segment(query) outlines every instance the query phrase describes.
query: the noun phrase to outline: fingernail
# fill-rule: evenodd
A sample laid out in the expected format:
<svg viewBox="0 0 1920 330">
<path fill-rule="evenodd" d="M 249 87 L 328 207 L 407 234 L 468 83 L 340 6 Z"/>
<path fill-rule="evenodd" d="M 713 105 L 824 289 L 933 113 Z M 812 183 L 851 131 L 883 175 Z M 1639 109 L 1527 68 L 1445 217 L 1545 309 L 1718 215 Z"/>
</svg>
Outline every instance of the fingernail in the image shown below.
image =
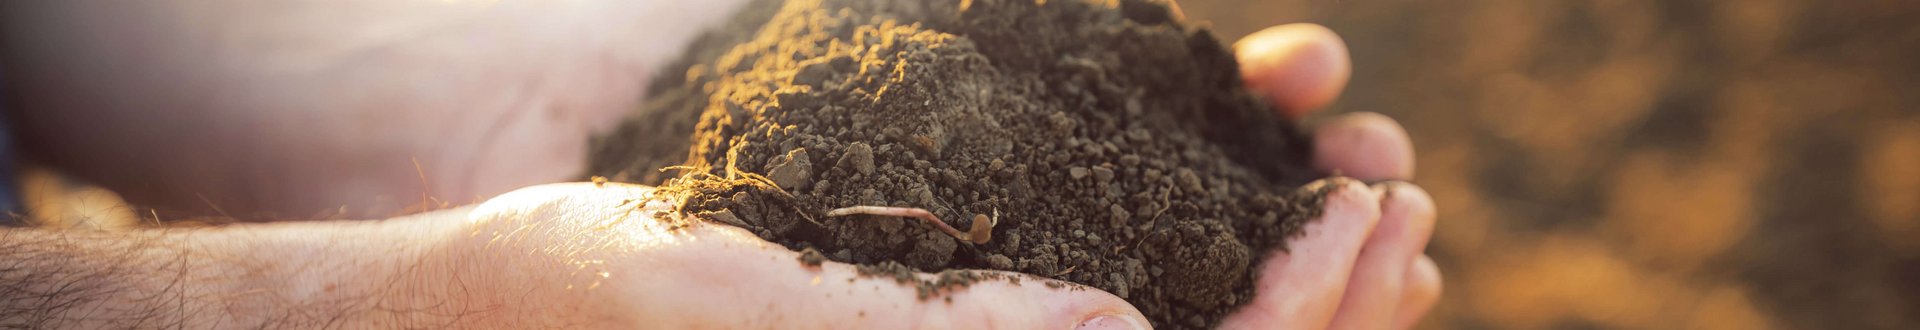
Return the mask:
<svg viewBox="0 0 1920 330">
<path fill-rule="evenodd" d="M 1151 329 L 1144 321 L 1132 317 L 1119 315 L 1100 315 L 1081 322 L 1077 325 L 1076 329 L 1085 330 L 1147 330 Z"/>
</svg>

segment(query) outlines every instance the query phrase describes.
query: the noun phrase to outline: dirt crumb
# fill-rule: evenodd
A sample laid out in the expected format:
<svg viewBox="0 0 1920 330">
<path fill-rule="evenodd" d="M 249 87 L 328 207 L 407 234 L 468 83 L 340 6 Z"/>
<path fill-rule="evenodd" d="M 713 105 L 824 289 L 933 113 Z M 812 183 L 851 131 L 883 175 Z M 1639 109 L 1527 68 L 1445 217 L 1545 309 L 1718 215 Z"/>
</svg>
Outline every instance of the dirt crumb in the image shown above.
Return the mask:
<svg viewBox="0 0 1920 330">
<path fill-rule="evenodd" d="M 804 265 L 816 267 L 827 261 L 827 257 L 819 252 L 820 251 L 810 248 L 804 248 L 797 259 Z"/>
</svg>

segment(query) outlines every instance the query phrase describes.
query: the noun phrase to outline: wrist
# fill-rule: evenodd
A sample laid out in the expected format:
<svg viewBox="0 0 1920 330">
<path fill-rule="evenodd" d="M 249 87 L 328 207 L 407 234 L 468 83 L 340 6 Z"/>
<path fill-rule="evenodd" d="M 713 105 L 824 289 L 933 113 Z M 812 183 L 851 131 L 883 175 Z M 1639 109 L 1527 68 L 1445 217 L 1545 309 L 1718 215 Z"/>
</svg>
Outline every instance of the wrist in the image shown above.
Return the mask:
<svg viewBox="0 0 1920 330">
<path fill-rule="evenodd" d="M 434 222 L 416 221 L 304 223 L 144 230 L 129 232 L 67 231 L 0 228 L 0 284 L 0 315 L 0 328 L 121 328 L 176 327 L 188 328 L 353 325 L 365 326 L 426 324 L 404 299 L 425 288 L 414 274 L 427 265 L 419 256 L 433 247 Z M 402 233 L 416 234 L 404 240 Z"/>
<path fill-rule="evenodd" d="M 189 234 L 189 238 L 212 256 L 228 255 L 233 257 L 192 266 L 201 270 L 196 277 L 210 279 L 205 295 L 223 298 L 216 308 L 226 319 L 213 323 L 249 326 L 277 326 L 418 327 L 443 324 L 467 312 L 449 292 L 458 292 L 453 284 L 438 280 L 456 272 L 451 264 L 429 257 L 446 248 L 449 238 L 459 233 L 466 213 L 464 208 L 393 219 L 369 221 L 326 221 L 244 225 L 208 229 Z"/>
</svg>

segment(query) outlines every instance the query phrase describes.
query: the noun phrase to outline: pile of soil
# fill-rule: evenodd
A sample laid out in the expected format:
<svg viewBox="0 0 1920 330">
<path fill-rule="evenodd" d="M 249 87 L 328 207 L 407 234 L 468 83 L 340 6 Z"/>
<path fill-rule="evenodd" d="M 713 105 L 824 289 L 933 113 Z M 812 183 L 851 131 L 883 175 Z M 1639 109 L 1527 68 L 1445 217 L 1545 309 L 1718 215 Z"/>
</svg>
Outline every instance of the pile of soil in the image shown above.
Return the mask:
<svg viewBox="0 0 1920 330">
<path fill-rule="evenodd" d="M 1318 213 L 1321 193 L 1295 188 L 1322 175 L 1305 166 L 1311 147 L 1297 130 L 1243 89 L 1231 51 L 1207 31 L 1180 23 L 1164 3 L 1154 1 L 798 0 L 750 4 L 732 23 L 696 41 L 678 70 L 654 83 L 650 103 L 630 117 L 615 134 L 597 139 L 590 174 L 654 185 L 682 200 L 681 210 L 706 220 L 743 227 L 766 239 L 806 253 L 811 264 L 824 259 L 864 265 L 874 273 L 984 269 L 1016 271 L 1088 285 L 1125 297 L 1160 327 L 1208 327 L 1252 297 L 1256 263 Z M 865 215 L 828 217 L 828 210 L 859 205 L 923 208 L 958 228 L 972 228 L 974 219 L 996 219 L 990 241 L 977 245 L 943 233 L 916 219 Z"/>
</svg>

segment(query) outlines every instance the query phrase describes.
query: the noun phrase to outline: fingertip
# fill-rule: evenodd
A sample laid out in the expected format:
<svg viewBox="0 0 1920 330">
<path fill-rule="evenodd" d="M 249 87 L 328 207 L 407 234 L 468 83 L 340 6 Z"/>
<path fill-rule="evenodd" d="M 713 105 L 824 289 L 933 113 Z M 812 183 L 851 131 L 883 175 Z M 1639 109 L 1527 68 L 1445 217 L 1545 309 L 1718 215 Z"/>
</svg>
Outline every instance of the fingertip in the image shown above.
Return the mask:
<svg viewBox="0 0 1920 330">
<path fill-rule="evenodd" d="M 1264 97 L 1286 116 L 1297 119 L 1332 102 L 1343 90 L 1351 75 L 1351 64 L 1347 47 L 1337 34 L 1323 26 L 1309 23 L 1297 23 L 1270 27 L 1247 36 L 1234 45 L 1236 56 L 1241 64 L 1243 79 L 1250 89 Z"/>
<path fill-rule="evenodd" d="M 1395 317 L 1394 329 L 1410 329 L 1417 325 L 1422 317 L 1436 304 L 1442 292 L 1442 275 L 1436 264 L 1429 256 L 1422 255 L 1415 258 L 1406 275 L 1405 291 Z"/>
<path fill-rule="evenodd" d="M 1382 193 L 1381 204 L 1383 222 L 1388 218 L 1399 218 L 1405 221 L 1409 238 L 1414 240 L 1407 245 L 1418 252 L 1425 247 L 1437 219 L 1437 210 L 1432 197 L 1422 188 L 1417 185 L 1401 181 L 1388 181 L 1379 184 L 1377 190 Z"/>
<path fill-rule="evenodd" d="M 1383 196 L 1383 205 L 1390 205 L 1398 207 L 1404 207 L 1418 215 L 1431 215 L 1434 211 L 1434 204 L 1430 195 L 1422 188 L 1415 184 L 1403 181 L 1389 179 L 1376 185 L 1376 190 L 1381 192 Z"/>
<path fill-rule="evenodd" d="M 1345 223 L 1352 223 L 1358 221 L 1365 223 L 1377 223 L 1380 216 L 1380 193 L 1360 180 L 1340 177 L 1323 180 L 1324 184 L 1332 186 L 1324 199 L 1322 221 L 1341 221 Z M 1362 227 L 1372 228 L 1372 224 L 1368 224 Z"/>
<path fill-rule="evenodd" d="M 1314 133 L 1314 166 L 1320 170 L 1340 173 L 1364 180 L 1412 180 L 1414 175 L 1414 151 L 1410 138 L 1404 129 L 1390 117 L 1373 112 L 1355 112 L 1334 117 L 1318 125 Z"/>
</svg>

